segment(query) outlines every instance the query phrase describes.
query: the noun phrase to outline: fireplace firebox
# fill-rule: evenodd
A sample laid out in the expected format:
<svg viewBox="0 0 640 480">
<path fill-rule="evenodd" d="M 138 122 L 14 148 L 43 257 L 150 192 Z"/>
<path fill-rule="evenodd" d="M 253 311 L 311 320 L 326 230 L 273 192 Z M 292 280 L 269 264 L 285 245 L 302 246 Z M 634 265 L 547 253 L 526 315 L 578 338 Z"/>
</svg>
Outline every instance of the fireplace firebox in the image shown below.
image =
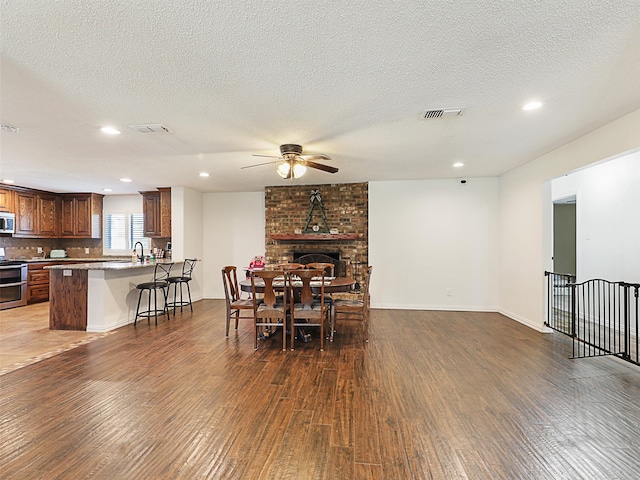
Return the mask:
<svg viewBox="0 0 640 480">
<path fill-rule="evenodd" d="M 299 251 L 301 252 L 293 251 L 293 262 L 306 264 L 315 262 L 332 263 L 335 265 L 335 276 L 346 276 L 346 262 L 341 259 L 340 252 L 313 252 Z"/>
</svg>

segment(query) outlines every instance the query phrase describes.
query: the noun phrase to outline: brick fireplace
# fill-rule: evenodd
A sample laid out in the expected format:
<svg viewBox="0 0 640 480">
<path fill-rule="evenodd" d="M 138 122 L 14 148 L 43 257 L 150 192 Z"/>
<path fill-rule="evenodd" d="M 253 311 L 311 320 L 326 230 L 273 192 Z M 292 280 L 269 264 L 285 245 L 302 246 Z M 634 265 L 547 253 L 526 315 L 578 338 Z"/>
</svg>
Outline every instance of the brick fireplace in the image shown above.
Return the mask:
<svg viewBox="0 0 640 480">
<path fill-rule="evenodd" d="M 365 266 L 368 262 L 368 183 L 341 184 L 273 186 L 265 188 L 265 250 L 267 266 L 294 261 L 302 254 L 323 254 L 335 259 L 336 274 L 343 276 L 354 276 L 360 284 Z M 315 234 L 297 235 L 296 232 L 304 230 L 310 210 L 312 190 L 318 190 L 321 195 L 328 229 L 337 229 L 340 235 Z M 315 208 L 309 225 L 324 226 L 319 208 Z"/>
</svg>

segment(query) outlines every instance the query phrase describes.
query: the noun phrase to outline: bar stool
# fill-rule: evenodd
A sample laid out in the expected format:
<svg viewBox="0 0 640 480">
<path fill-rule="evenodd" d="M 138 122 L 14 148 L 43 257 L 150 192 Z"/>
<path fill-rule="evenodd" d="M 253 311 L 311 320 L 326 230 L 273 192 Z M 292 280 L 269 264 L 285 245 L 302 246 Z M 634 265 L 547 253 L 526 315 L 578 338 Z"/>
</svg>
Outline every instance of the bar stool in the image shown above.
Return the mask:
<svg viewBox="0 0 640 480">
<path fill-rule="evenodd" d="M 189 283 L 192 278 L 192 273 L 198 259 L 185 259 L 182 269 L 182 275 L 170 277 L 167 280 L 169 284 L 169 291 L 172 284 L 173 286 L 173 301 L 167 303 L 167 307 L 173 307 L 175 317 L 176 307 L 180 306 L 182 312 L 183 307 L 188 305 L 193 312 Z M 188 301 L 183 301 L 183 286 L 186 285 L 189 299 Z M 180 286 L 180 301 L 177 300 L 177 290 L 179 284 Z"/>
<path fill-rule="evenodd" d="M 167 302 L 168 289 L 169 285 L 168 280 L 170 272 L 174 263 L 158 263 L 155 265 L 153 281 L 141 283 L 135 286 L 140 290 L 136 311 L 136 315 L 134 321 L 134 327 L 137 323 L 137 317 L 147 317 L 149 322 L 150 317 L 154 316 L 156 326 L 158 314 L 162 315 L 166 314 L 168 320 L 170 317 Z M 148 309 L 141 312 L 140 307 L 142 297 L 145 290 L 148 294 Z M 158 290 L 162 290 L 163 300 L 163 304 L 162 309 L 158 308 L 157 295 Z M 151 294 L 153 291 L 153 309 L 151 305 Z"/>
</svg>

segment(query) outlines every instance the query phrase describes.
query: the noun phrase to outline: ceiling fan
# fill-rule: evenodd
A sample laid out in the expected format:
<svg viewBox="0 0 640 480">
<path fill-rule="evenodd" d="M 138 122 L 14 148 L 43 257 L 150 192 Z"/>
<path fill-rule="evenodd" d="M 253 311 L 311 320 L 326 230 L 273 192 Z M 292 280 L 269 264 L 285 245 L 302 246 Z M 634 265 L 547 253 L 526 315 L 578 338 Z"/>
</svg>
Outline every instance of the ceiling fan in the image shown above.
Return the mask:
<svg viewBox="0 0 640 480">
<path fill-rule="evenodd" d="M 308 155 L 302 155 L 303 147 L 296 144 L 284 144 L 280 146 L 281 156 L 259 155 L 255 154 L 252 156 L 272 158 L 276 158 L 278 160 L 242 167 L 242 169 L 247 168 L 270 164 L 278 164 L 277 168 L 277 172 L 283 179 L 290 179 L 299 178 L 305 174 L 307 168 L 312 168 L 324 171 L 332 174 L 338 172 L 338 168 L 316 162 L 315 160 L 331 160 L 330 156 L 324 154 Z"/>
</svg>

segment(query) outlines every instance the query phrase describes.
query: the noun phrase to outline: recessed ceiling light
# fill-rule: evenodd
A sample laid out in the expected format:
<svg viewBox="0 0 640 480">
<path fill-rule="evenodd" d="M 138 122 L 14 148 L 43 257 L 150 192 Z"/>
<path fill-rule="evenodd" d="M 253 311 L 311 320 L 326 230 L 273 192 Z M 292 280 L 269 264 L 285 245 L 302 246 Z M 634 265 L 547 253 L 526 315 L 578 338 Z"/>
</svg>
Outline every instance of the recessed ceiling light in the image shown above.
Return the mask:
<svg viewBox="0 0 640 480">
<path fill-rule="evenodd" d="M 132 182 L 132 179 L 126 178 L 121 178 L 120 181 L 123 182 L 128 183 Z"/>
<path fill-rule="evenodd" d="M 201 177 L 208 177 L 211 175 L 207 172 L 200 172 L 199 175 Z"/>
<path fill-rule="evenodd" d="M 103 191 L 107 192 L 111 192 L 113 190 L 109 188 L 103 188 Z"/>
<path fill-rule="evenodd" d="M 1 182 L 5 184 L 14 184 L 15 182 L 14 180 L 8 179 L 3 179 Z"/>
<path fill-rule="evenodd" d="M 532 101 L 523 105 L 522 109 L 526 111 L 534 110 L 540 108 L 543 104 L 542 102 L 538 101 Z"/>
<path fill-rule="evenodd" d="M 113 135 L 117 135 L 122 133 L 114 127 L 106 126 L 107 127 L 103 127 L 100 129 L 103 133 Z"/>
<path fill-rule="evenodd" d="M 458 168 L 465 166 L 463 162 L 456 162 L 452 164 L 453 167 Z"/>
</svg>

